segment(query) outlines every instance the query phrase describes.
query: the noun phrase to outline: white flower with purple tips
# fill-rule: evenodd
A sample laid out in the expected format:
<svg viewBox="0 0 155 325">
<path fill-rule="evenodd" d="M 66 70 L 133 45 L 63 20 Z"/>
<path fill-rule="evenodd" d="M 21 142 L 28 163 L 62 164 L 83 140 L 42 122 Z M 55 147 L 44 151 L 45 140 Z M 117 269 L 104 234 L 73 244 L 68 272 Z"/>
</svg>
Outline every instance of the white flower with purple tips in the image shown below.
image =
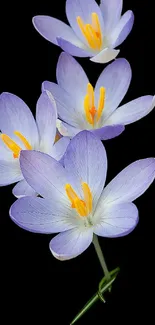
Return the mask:
<svg viewBox="0 0 155 325">
<path fill-rule="evenodd" d="M 99 7 L 95 0 L 66 0 L 66 13 L 70 26 L 55 18 L 47 16 L 35 16 L 33 19 L 33 24 L 36 29 L 45 39 L 61 47 L 66 52 L 74 56 L 81 57 L 90 57 L 92 62 L 105 63 L 111 61 L 119 54 L 119 50 L 115 50 L 126 38 L 133 27 L 134 19 L 133 11 L 129 10 L 121 16 L 123 3 L 123 0 L 102 0 Z"/>
<path fill-rule="evenodd" d="M 0 135 L 0 186 L 4 186 L 18 182 L 13 189 L 13 193 L 17 198 L 26 195 L 34 195 L 36 194 L 24 179 L 20 168 L 19 159 L 21 150 L 38 150 L 46 153 L 54 157 L 55 159 L 60 160 L 64 154 L 70 139 L 66 137 L 59 140 L 54 144 L 56 133 L 56 125 L 57 113 L 55 101 L 51 95 L 47 92 L 43 92 L 38 100 L 36 110 L 36 122 L 28 106 L 18 97 L 10 93 L 2 93 L 0 96 L 0 129 L 2 133 Z"/>
<path fill-rule="evenodd" d="M 147 115 L 155 106 L 155 97 L 149 95 L 138 98 L 122 106 L 118 107 L 125 95 L 130 85 L 132 73 L 130 65 L 124 58 L 117 59 L 103 70 L 97 81 L 95 88 L 92 87 L 83 69 L 77 61 L 67 53 L 63 52 L 60 56 L 57 65 L 56 75 L 57 77 L 57 84 L 47 81 L 43 82 L 42 86 L 42 90 L 48 90 L 52 94 L 56 101 L 59 120 L 58 119 L 57 126 L 61 135 L 72 137 L 82 130 L 90 130 L 101 139 L 104 140 L 114 138 L 124 131 L 125 127 L 124 126 L 136 121 Z"/>
<path fill-rule="evenodd" d="M 52 239 L 50 243 L 50 249 L 53 255 L 60 260 L 66 260 L 77 256 L 87 249 L 93 239 L 93 233 L 100 236 L 113 238 L 126 235 L 134 229 L 138 221 L 138 211 L 133 201 L 145 192 L 153 181 L 155 176 L 155 159 L 151 158 L 139 160 L 131 164 L 123 170 L 103 189 L 105 183 L 107 171 L 107 159 L 105 150 L 100 140 L 89 131 L 83 131 L 73 138 L 70 143 L 64 156 L 64 166 L 50 156 L 46 154 L 34 151 L 22 151 L 20 157 L 21 170 L 26 180 L 29 184 L 42 197 L 25 197 L 17 200 L 10 209 L 10 215 L 12 220 L 21 227 L 29 231 L 40 233 L 50 234 L 60 232 L 57 236 Z"/>
</svg>

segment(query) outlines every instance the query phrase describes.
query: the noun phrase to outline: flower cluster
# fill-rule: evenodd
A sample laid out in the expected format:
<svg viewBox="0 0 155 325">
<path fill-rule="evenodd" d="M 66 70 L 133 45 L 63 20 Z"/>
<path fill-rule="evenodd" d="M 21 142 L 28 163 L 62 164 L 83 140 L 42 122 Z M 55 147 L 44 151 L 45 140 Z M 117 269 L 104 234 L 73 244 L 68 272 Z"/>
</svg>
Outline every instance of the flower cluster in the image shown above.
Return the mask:
<svg viewBox="0 0 155 325">
<path fill-rule="evenodd" d="M 26 104 L 17 96 L 7 92 L 0 94 L 0 185 L 5 186 L 13 183 L 17 183 L 13 189 L 13 194 L 17 199 L 10 208 L 10 217 L 19 226 L 28 231 L 47 234 L 60 233 L 50 241 L 50 250 L 57 259 L 67 260 L 77 256 L 87 249 L 93 240 L 94 235 L 113 238 L 127 235 L 136 227 L 138 220 L 138 210 L 133 201 L 145 192 L 155 178 L 155 158 L 148 158 L 136 161 L 124 169 L 104 188 L 107 171 L 107 156 L 102 140 L 111 139 L 121 134 L 125 129 L 125 125 L 135 122 L 148 114 L 155 107 L 155 97 L 151 95 L 143 96 L 121 106 L 119 106 L 130 85 L 132 73 L 129 62 L 123 58 L 118 58 L 108 65 L 101 73 L 94 88 L 80 65 L 72 56 L 83 57 L 89 57 L 94 62 L 105 63 L 115 59 L 119 52 L 116 48 L 126 39 L 132 28 L 134 20 L 134 16 L 131 9 L 121 16 L 123 0 L 101 0 L 100 6 L 93 0 L 66 0 L 66 13 L 70 26 L 53 17 L 43 16 L 37 16 L 33 18 L 33 23 L 38 32 L 45 38 L 63 49 L 58 60 L 56 71 L 57 83 L 44 81 L 42 85 L 42 92 L 37 102 L 36 109 L 36 121 Z"/>
</svg>

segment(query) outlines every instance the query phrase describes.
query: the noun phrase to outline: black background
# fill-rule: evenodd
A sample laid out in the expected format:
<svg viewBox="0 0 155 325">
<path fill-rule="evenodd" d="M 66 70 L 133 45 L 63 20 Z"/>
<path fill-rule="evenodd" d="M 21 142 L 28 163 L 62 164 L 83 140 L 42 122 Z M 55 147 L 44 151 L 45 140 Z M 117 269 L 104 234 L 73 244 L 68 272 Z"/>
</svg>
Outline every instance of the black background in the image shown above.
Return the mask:
<svg viewBox="0 0 155 325">
<path fill-rule="evenodd" d="M 40 321 L 43 324 L 68 324 L 79 310 L 96 290 L 98 283 L 102 276 L 102 270 L 96 256 L 92 245 L 80 256 L 70 261 L 60 262 L 53 257 L 48 249 L 48 245 L 52 236 L 29 233 L 19 228 L 10 220 L 8 212 L 10 205 L 16 200 L 11 193 L 12 186 L 0 188 L 0 273 L 0 284 L 1 308 L 0 312 L 1 324 L 7 324 L 7 318 L 11 316 L 11 322 L 21 323 L 36 324 Z M 139 322 L 146 317 L 148 325 L 152 323 L 151 319 L 154 314 L 154 272 L 155 238 L 154 232 L 155 222 L 154 183 L 145 194 L 136 200 L 140 215 L 140 222 L 134 231 L 125 238 L 109 239 L 99 238 L 109 269 L 121 266 L 121 271 L 113 287 L 112 293 L 108 297 L 105 305 L 99 302 L 80 320 L 78 324 L 110 323 L 118 323 Z M 41 14 L 51 15 L 67 22 L 65 14 L 65 1 L 43 1 L 39 3 L 18 2 L 14 0 L 10 3 L 5 2 L 1 8 L 0 30 L 1 34 L 1 69 L 0 74 L 1 84 L 0 91 L 12 92 L 22 98 L 35 114 L 35 104 L 40 94 L 41 84 L 44 80 L 55 81 L 55 73 L 56 65 L 61 49 L 43 39 L 35 30 L 32 25 L 31 20 L 34 15 Z M 132 32 L 123 44 L 119 47 L 121 51 L 118 57 L 124 57 L 130 62 L 133 72 L 132 83 L 123 103 L 127 102 L 140 96 L 155 93 L 155 54 L 154 47 L 155 41 L 154 8 L 153 1 L 133 0 L 124 0 L 123 12 L 128 9 L 134 10 L 135 22 Z M 155 156 L 154 143 L 154 135 L 155 115 L 153 111 L 146 117 L 132 125 L 127 126 L 125 131 L 120 137 L 104 142 L 107 151 L 109 164 L 107 181 L 111 180 L 119 171 L 135 160 Z M 104 66 L 90 61 L 86 59 L 78 59 L 94 85 Z"/>
</svg>

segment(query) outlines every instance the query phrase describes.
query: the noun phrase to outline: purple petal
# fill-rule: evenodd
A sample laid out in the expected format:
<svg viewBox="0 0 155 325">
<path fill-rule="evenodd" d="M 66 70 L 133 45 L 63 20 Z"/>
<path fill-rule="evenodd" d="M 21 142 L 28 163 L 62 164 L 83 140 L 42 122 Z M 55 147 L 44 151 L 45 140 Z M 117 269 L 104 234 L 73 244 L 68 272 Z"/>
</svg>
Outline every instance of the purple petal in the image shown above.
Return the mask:
<svg viewBox="0 0 155 325">
<path fill-rule="evenodd" d="M 92 228 L 89 228 L 83 231 L 78 228 L 74 228 L 76 229 L 69 230 L 62 233 L 61 233 L 52 239 L 50 243 L 50 249 L 52 253 L 57 259 L 62 260 L 68 260 L 77 256 L 84 252 L 89 246 L 91 244 L 93 237 L 93 233 Z"/>
<path fill-rule="evenodd" d="M 37 198 L 31 197 L 24 197 L 19 199 L 11 206 L 10 211 L 10 217 L 17 225 L 26 230 L 33 232 L 48 234 L 66 230 L 71 229 L 75 226 L 71 221 L 71 219 L 68 215 L 69 211 L 70 210 L 60 204 L 55 204 L 54 200 L 48 200 L 36 197 Z"/>
<path fill-rule="evenodd" d="M 91 132 L 102 140 L 106 140 L 114 138 L 121 134 L 124 130 L 126 128 L 122 125 L 112 125 L 110 126 L 105 126 L 99 129 L 95 129 L 91 131 Z"/>
<path fill-rule="evenodd" d="M 28 141 L 32 146 L 35 149 L 38 145 L 38 132 L 36 124 L 33 116 L 30 110 L 26 104 L 20 98 L 13 94 L 4 92 L 6 93 L 1 93 L 0 100 L 0 128 L 2 132 L 2 133 L 6 133 L 8 135 L 12 138 L 17 139 L 17 141 L 15 140 L 18 143 L 18 138 L 14 136 L 14 131 L 18 131 L 22 133 L 22 134 Z"/>
<path fill-rule="evenodd" d="M 39 194 L 45 198 L 52 198 L 59 201 L 60 205 L 62 201 L 68 204 L 68 200 L 65 193 L 65 186 L 68 182 L 67 177 L 67 173 L 60 163 L 48 155 L 40 152 L 34 151 L 27 151 L 25 150 L 21 152 L 20 159 L 20 163 L 22 172 L 25 179 L 32 188 Z"/>
<path fill-rule="evenodd" d="M 81 17 L 85 25 L 86 24 L 92 24 L 92 19 L 91 14 L 95 12 L 98 16 L 100 22 L 101 30 L 103 31 L 104 26 L 102 14 L 100 9 L 95 0 L 67 0 L 66 3 L 66 14 L 69 22 L 71 26 L 75 32 L 78 37 L 82 41 L 87 45 L 89 45 L 88 44 L 80 29 L 76 19 L 79 15 Z"/>
<path fill-rule="evenodd" d="M 67 137 L 63 137 L 55 143 L 52 149 L 51 155 L 54 159 L 59 160 L 62 158 L 65 153 L 67 148 L 70 141 L 71 140 Z"/>
<path fill-rule="evenodd" d="M 92 51 L 81 43 L 82 44 L 77 44 L 74 42 L 68 41 L 61 37 L 57 37 L 57 42 L 58 44 L 63 50 L 71 55 L 79 57 L 88 57 L 94 55 L 91 53 L 93 53 Z"/>
<path fill-rule="evenodd" d="M 120 45 L 127 37 L 132 29 L 134 21 L 134 15 L 132 11 L 130 10 L 129 10 L 122 16 L 119 22 L 113 32 L 111 36 L 111 43 L 114 48 Z"/>
<path fill-rule="evenodd" d="M 109 64 L 103 71 L 99 77 L 95 87 L 95 97 L 96 105 L 97 105 L 99 97 L 100 91 L 100 87 L 105 87 L 106 91 L 105 98 L 105 104 L 102 116 L 104 120 L 116 109 L 124 97 L 129 87 L 131 80 L 131 76 L 132 74 L 130 65 L 127 60 L 123 59 L 116 59 L 113 63 Z M 121 121 L 120 123 L 117 124 L 121 124 Z M 117 123 L 112 123 L 115 124 Z"/>
<path fill-rule="evenodd" d="M 122 8 L 123 4 L 123 0 L 101 0 L 100 8 L 104 19 L 104 32 L 106 35 L 112 31 L 115 28 L 121 17 Z"/>
<path fill-rule="evenodd" d="M 0 160 L 0 186 L 5 186 L 19 181 L 24 178 L 23 177 L 20 168 L 19 164 L 19 160 L 14 159 L 14 161 L 8 160 L 9 161 L 4 160 Z"/>
<path fill-rule="evenodd" d="M 59 120 L 57 120 L 57 127 L 61 135 L 66 136 L 70 138 L 71 138 L 78 134 L 81 130 L 77 128 L 71 126 L 66 123 Z"/>
<path fill-rule="evenodd" d="M 103 209 L 101 210 L 102 205 L 97 209 L 95 214 L 100 216 L 100 218 L 98 223 L 94 228 L 94 233 L 100 236 L 107 237 L 111 237 L 111 238 L 124 236 L 130 233 L 135 228 L 137 224 L 139 219 L 138 216 L 138 210 L 134 204 L 132 203 L 124 203 L 120 204 L 116 204 L 107 206 L 104 206 L 104 211 Z"/>
<path fill-rule="evenodd" d="M 133 201 L 144 193 L 153 181 L 155 177 L 155 158 L 149 158 L 145 159 L 139 160 L 131 164 L 119 173 L 106 187 L 103 192 L 101 199 L 102 202 L 106 202 L 103 204 L 111 204 L 115 203 L 115 204 L 127 202 L 131 202 Z"/>
<path fill-rule="evenodd" d="M 111 116 L 105 121 L 106 125 L 113 124 L 121 123 L 125 125 L 135 122 L 142 118 L 151 112 L 155 106 L 155 97 L 151 96 L 147 95 L 149 96 L 144 96 L 136 99 L 122 106 L 115 110 Z"/>
<path fill-rule="evenodd" d="M 55 139 L 56 133 L 56 125 L 57 113 L 56 104 L 54 99 L 50 93 L 49 95 L 51 96 L 49 97 L 47 92 L 43 92 L 40 97 L 37 103 L 36 114 L 36 119 L 39 131 L 40 139 L 40 151 L 42 151 L 46 153 L 51 154 L 53 145 Z"/>
<path fill-rule="evenodd" d="M 0 160 L 3 160 L 12 161 L 10 160 L 14 161 L 13 155 L 11 150 L 8 148 L 7 147 L 4 143 L 2 139 L 0 137 Z"/>
<path fill-rule="evenodd" d="M 31 186 L 30 188 L 30 186 L 25 180 L 24 178 L 23 180 L 22 180 L 16 184 L 12 191 L 13 195 L 17 198 L 20 198 L 26 196 L 37 196 L 37 194 Z"/>
<path fill-rule="evenodd" d="M 45 16 L 39 15 L 40 16 L 35 16 L 32 21 L 35 28 L 44 38 L 58 46 L 57 37 L 61 37 L 65 39 L 66 40 L 77 43 L 77 45 L 80 45 L 81 43 L 78 39 L 76 35 L 73 31 L 72 28 L 63 22 L 55 18 L 49 16 Z"/>
<path fill-rule="evenodd" d="M 79 186 L 81 182 L 86 182 L 89 186 L 92 193 L 93 199 L 93 210 L 95 207 L 103 189 L 106 177 L 107 169 L 107 158 L 105 150 L 103 145 L 101 141 L 90 132 L 86 131 L 82 131 L 72 139 L 67 149 L 66 153 L 64 157 L 64 165 L 67 171 L 73 175 L 74 177 L 79 179 Z"/>
<path fill-rule="evenodd" d="M 101 63 L 107 63 L 112 60 L 115 59 L 118 54 L 119 54 L 120 50 L 116 50 L 112 48 L 106 48 L 104 49 L 90 59 L 92 62 Z"/>
<path fill-rule="evenodd" d="M 60 87 L 61 87 L 65 90 L 66 90 L 76 103 L 77 108 L 78 106 L 83 107 L 83 103 L 85 95 L 86 95 L 87 87 L 89 81 L 86 75 L 86 74 L 81 66 L 73 57 L 68 54 L 64 52 L 60 54 L 59 59 L 57 65 L 57 69 L 56 73 L 57 77 L 57 81 Z"/>
<path fill-rule="evenodd" d="M 53 96 L 56 102 L 58 114 L 61 119 L 67 122 L 73 126 L 78 127 L 78 124 L 76 110 L 76 106 L 75 102 L 71 96 L 62 88 L 58 85 L 54 83 L 46 81 L 42 83 L 42 90 L 48 90 Z"/>
</svg>

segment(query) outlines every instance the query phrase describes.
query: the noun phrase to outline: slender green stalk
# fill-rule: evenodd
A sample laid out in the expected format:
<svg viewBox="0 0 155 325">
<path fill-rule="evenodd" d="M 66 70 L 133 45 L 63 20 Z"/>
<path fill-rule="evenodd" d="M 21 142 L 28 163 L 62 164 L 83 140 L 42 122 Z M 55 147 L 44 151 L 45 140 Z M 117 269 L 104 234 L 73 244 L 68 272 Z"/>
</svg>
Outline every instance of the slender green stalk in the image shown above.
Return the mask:
<svg viewBox="0 0 155 325">
<path fill-rule="evenodd" d="M 107 281 L 109 281 L 111 277 L 106 264 L 101 248 L 99 244 L 98 238 L 97 235 L 94 234 L 93 241 L 94 246 L 98 257 L 104 273 Z"/>
</svg>

